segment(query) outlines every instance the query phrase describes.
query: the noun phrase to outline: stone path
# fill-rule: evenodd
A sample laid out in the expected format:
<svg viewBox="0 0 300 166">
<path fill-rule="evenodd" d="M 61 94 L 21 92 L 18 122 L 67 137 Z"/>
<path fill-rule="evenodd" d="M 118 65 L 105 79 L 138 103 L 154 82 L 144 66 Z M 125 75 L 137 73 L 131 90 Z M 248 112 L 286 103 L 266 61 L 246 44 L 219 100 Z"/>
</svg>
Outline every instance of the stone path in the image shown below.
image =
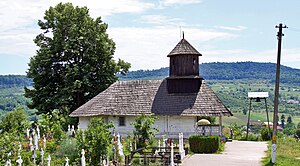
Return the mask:
<svg viewBox="0 0 300 166">
<path fill-rule="evenodd" d="M 267 149 L 267 143 L 265 142 L 240 141 L 235 141 L 235 140 L 232 142 L 227 142 L 225 145 L 225 151 L 221 154 L 195 154 L 184 159 L 182 166 L 187 166 L 239 166 L 260 166 L 261 164 L 261 159 L 266 155 L 265 152 Z"/>
</svg>

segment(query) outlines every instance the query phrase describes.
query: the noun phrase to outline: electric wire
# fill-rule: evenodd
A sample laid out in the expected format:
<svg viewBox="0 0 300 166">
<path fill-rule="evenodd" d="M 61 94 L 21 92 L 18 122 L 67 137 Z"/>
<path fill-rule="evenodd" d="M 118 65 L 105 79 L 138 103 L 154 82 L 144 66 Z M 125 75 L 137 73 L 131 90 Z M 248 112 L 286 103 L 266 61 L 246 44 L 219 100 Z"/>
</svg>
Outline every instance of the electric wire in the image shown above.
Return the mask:
<svg viewBox="0 0 300 166">
<path fill-rule="evenodd" d="M 299 28 L 289 27 L 288 26 L 287 30 L 296 31 L 294 32 L 299 32 L 300 34 L 300 29 Z"/>
</svg>

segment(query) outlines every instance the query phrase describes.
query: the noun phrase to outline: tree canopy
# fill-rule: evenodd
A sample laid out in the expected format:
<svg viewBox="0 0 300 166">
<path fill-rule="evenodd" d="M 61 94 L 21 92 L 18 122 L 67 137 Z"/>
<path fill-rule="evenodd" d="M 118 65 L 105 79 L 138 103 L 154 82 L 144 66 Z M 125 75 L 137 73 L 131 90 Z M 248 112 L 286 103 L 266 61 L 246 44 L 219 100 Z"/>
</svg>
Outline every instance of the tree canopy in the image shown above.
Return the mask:
<svg viewBox="0 0 300 166">
<path fill-rule="evenodd" d="M 38 25 L 43 32 L 36 36 L 34 41 L 38 48 L 35 55 L 30 59 L 29 68 L 27 74 L 28 77 L 33 79 L 33 89 L 25 88 L 25 96 L 31 98 L 31 102 L 28 104 L 29 108 L 34 108 L 38 110 L 38 114 L 51 112 L 57 108 L 61 113 L 68 114 L 105 89 L 119 78 L 115 74 L 126 74 L 131 64 L 119 59 L 117 63 L 113 58 L 115 47 L 115 43 L 108 36 L 106 32 L 108 25 L 102 22 L 100 17 L 94 19 L 90 17 L 89 10 L 85 7 L 75 7 L 70 3 L 59 3 L 57 6 L 48 8 L 45 13 L 44 20 L 39 20 Z"/>
<path fill-rule="evenodd" d="M 19 134 L 24 134 L 26 130 L 27 127 L 29 127 L 29 123 L 30 124 L 27 118 L 28 117 L 26 113 L 23 109 L 19 108 L 17 108 L 13 111 L 9 112 L 5 115 L 3 119 L 0 123 L 0 128 L 2 133 L 6 132 L 10 132 L 11 133 L 15 132 Z"/>
</svg>

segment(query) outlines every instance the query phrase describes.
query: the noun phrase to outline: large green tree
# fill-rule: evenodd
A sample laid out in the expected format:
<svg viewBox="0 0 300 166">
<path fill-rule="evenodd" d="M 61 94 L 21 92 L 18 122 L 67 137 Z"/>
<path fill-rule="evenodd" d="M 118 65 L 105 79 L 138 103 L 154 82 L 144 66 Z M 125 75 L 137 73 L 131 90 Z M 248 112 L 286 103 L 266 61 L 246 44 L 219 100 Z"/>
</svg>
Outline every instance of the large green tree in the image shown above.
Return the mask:
<svg viewBox="0 0 300 166">
<path fill-rule="evenodd" d="M 34 108 L 38 110 L 38 114 L 51 112 L 57 108 L 61 113 L 68 114 L 105 89 L 117 80 L 117 73 L 125 74 L 131 65 L 119 59 L 117 63 L 113 58 L 115 48 L 115 43 L 108 36 L 106 32 L 108 25 L 102 22 L 100 17 L 94 19 L 90 17 L 89 10 L 85 7 L 75 7 L 70 3 L 59 3 L 57 6 L 49 8 L 45 13 L 44 20 L 39 20 L 38 23 L 42 32 L 36 37 L 34 41 L 38 48 L 35 55 L 30 60 L 27 76 L 33 79 L 34 84 L 32 89 L 25 88 L 25 96 L 32 99 L 28 106 L 33 109 Z"/>
</svg>

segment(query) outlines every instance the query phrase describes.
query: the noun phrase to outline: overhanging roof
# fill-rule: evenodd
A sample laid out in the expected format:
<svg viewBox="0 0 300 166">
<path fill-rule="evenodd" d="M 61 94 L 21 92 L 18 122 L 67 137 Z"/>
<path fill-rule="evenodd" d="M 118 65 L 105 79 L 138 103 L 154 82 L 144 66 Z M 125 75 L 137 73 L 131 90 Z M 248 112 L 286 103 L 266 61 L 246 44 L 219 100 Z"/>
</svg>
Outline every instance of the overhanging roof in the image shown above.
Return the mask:
<svg viewBox="0 0 300 166">
<path fill-rule="evenodd" d="M 134 116 L 142 113 L 159 115 L 164 116 L 232 116 L 232 114 L 215 94 L 207 85 L 204 79 L 198 93 L 182 94 L 169 94 L 167 90 L 167 80 L 136 80 L 134 81 L 120 81 L 113 84 L 107 89 L 80 107 L 70 114 L 71 117 L 84 117 L 106 115 L 130 115 Z"/>
</svg>

